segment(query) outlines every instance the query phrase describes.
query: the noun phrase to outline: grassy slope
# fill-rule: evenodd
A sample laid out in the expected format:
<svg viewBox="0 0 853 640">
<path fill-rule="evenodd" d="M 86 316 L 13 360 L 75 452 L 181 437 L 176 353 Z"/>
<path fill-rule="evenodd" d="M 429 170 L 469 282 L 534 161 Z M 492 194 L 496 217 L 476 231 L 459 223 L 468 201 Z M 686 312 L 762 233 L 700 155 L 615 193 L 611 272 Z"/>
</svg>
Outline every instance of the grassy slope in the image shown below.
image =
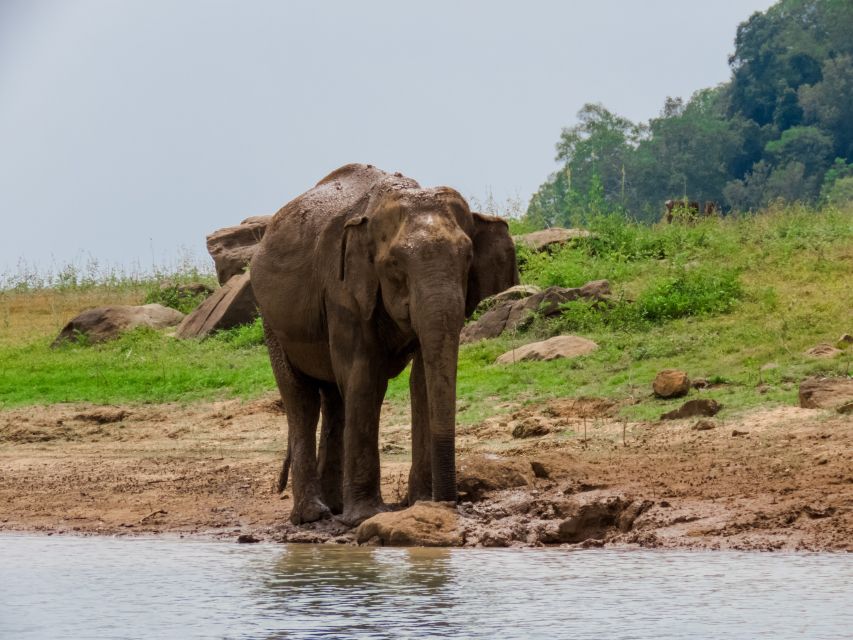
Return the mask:
<svg viewBox="0 0 853 640">
<path fill-rule="evenodd" d="M 509 400 L 535 401 L 560 396 L 591 395 L 637 399 L 623 411 L 633 418 L 651 418 L 675 404 L 649 399 L 651 379 L 661 367 L 684 368 L 690 374 L 728 383 L 704 394 L 722 401 L 728 414 L 763 403 L 795 403 L 797 383 L 804 375 L 817 372 L 845 373 L 851 369 L 851 352 L 831 360 L 814 360 L 803 355 L 804 350 L 820 342 L 834 342 L 843 332 L 853 332 L 853 209 L 816 212 L 793 207 L 743 219 L 711 220 L 695 226 L 642 227 L 604 218 L 592 224 L 599 237 L 550 257 L 525 255 L 524 282 L 575 286 L 592 279 L 609 278 L 619 303 L 609 312 L 573 305 L 556 321 L 537 320 L 527 333 L 464 347 L 459 358 L 459 420 L 472 423 L 496 411 L 497 404 Z M 69 401 L 114 402 L 148 402 L 253 396 L 275 388 L 264 349 L 258 345 L 259 327 L 250 327 L 201 342 L 181 342 L 152 331 L 137 331 L 114 343 L 91 347 L 69 346 L 55 351 L 47 348 L 63 321 L 84 307 L 116 302 L 140 302 L 146 295 L 145 285 L 126 288 L 0 293 L 0 407 Z M 602 345 L 596 353 L 574 360 L 497 366 L 493 360 L 508 348 L 563 331 L 587 336 Z M 389 399 L 397 405 L 406 402 L 406 374 L 390 384 Z M 734 281 L 740 290 L 725 289 Z M 778 367 L 759 371 L 767 363 Z"/>
</svg>

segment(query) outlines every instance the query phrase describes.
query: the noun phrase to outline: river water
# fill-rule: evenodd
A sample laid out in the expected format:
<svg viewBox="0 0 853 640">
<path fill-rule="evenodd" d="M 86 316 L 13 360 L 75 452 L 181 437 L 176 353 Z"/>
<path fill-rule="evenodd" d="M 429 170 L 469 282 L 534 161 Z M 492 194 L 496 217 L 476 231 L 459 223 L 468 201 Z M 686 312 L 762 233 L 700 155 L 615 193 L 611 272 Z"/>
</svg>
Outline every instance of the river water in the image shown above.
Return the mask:
<svg viewBox="0 0 853 640">
<path fill-rule="evenodd" d="M 168 638 L 602 638 L 606 639 L 721 638 L 853 638 L 853 555 L 622 550 L 515 550 L 358 548 L 332 545 L 251 545 L 175 540 L 15 536 L 0 536 L 0 635 L 1 639 Z"/>
</svg>

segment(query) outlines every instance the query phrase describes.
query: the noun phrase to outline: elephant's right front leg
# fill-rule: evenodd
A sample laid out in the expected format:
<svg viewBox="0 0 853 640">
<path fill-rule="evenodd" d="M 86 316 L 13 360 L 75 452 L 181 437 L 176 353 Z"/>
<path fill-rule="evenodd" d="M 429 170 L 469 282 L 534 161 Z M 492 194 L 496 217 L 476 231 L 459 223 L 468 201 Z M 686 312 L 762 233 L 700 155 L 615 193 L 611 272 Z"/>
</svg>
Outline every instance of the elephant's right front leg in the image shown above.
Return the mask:
<svg viewBox="0 0 853 640">
<path fill-rule="evenodd" d="M 344 447 L 343 520 L 349 524 L 355 525 L 379 512 L 388 509 L 382 501 L 379 450 L 379 424 L 381 407 L 388 382 L 369 366 L 356 366 L 351 371 L 347 381 L 344 404 L 345 419 L 344 430 Z"/>
</svg>

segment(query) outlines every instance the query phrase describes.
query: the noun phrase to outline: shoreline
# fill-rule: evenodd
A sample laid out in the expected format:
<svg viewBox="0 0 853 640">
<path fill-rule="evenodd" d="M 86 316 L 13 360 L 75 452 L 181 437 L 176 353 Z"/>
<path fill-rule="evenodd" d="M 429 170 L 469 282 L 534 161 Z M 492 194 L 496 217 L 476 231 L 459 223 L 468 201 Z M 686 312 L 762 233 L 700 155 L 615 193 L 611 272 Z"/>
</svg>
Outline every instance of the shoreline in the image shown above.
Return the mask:
<svg viewBox="0 0 853 640">
<path fill-rule="evenodd" d="M 557 399 L 539 406 L 505 408 L 507 412 L 474 425 L 460 425 L 457 446 L 461 493 L 458 513 L 462 547 L 624 548 L 807 551 L 853 551 L 853 434 L 851 417 L 825 411 L 775 406 L 718 422 L 713 430 L 693 431 L 693 420 L 625 424 L 614 416 L 613 402 Z M 273 489 L 286 439 L 285 420 L 273 394 L 258 400 L 159 405 L 53 405 L 0 411 L 0 534 L 61 535 L 233 541 L 245 534 L 264 542 L 354 542 L 354 531 L 333 520 L 295 527 L 287 522 L 291 492 L 277 497 Z M 409 452 L 408 415 L 386 404 L 381 431 L 382 487 L 386 502 L 397 503 L 404 496 Z M 578 534 L 555 533 L 561 523 L 582 513 L 585 530 Z M 513 429 L 523 423 L 539 436 L 512 438 Z M 585 441 L 581 423 L 588 423 Z"/>
</svg>

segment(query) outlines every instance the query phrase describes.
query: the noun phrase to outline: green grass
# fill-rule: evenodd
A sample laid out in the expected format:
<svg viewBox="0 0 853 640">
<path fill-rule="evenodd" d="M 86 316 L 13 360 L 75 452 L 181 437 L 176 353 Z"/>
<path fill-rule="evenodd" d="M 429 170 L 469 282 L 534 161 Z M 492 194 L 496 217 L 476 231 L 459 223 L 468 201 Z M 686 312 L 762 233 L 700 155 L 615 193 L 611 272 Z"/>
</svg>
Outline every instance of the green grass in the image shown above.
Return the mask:
<svg viewBox="0 0 853 640">
<path fill-rule="evenodd" d="M 506 402 L 536 402 L 563 396 L 603 396 L 625 401 L 624 416 L 650 420 L 681 403 L 651 398 L 651 380 L 661 368 L 680 368 L 718 384 L 701 395 L 719 400 L 725 407 L 722 418 L 759 405 L 795 404 L 799 380 L 814 373 L 846 374 L 852 371 L 853 348 L 831 361 L 811 359 L 802 352 L 820 342 L 835 342 L 841 334 L 853 332 L 853 209 L 816 211 L 796 206 L 774 209 L 757 216 L 703 221 L 695 225 L 644 226 L 605 216 L 590 222 L 594 237 L 580 240 L 552 255 L 520 251 L 523 281 L 531 284 L 577 286 L 594 279 L 610 279 L 615 303 L 605 307 L 571 302 L 556 319 L 536 318 L 525 332 L 461 348 L 459 364 L 459 418 L 464 424 L 480 421 Z M 89 283 L 85 296 L 72 287 L 0 290 L 0 407 L 85 400 L 93 403 L 188 401 L 217 398 L 250 398 L 275 389 L 259 323 L 223 333 L 203 341 L 181 341 L 151 330 L 137 330 L 112 343 L 49 349 L 60 318 L 67 320 L 75 304 L 98 305 L 99 285 Z M 575 333 L 595 340 L 601 348 L 586 357 L 542 363 L 493 364 L 498 355 L 520 344 L 561 333 Z M 140 281 L 121 289 L 122 300 L 142 302 L 152 290 L 152 282 Z M 397 406 L 408 402 L 406 373 L 390 383 L 388 399 Z M 778 366 L 760 371 L 769 362 Z"/>
</svg>

